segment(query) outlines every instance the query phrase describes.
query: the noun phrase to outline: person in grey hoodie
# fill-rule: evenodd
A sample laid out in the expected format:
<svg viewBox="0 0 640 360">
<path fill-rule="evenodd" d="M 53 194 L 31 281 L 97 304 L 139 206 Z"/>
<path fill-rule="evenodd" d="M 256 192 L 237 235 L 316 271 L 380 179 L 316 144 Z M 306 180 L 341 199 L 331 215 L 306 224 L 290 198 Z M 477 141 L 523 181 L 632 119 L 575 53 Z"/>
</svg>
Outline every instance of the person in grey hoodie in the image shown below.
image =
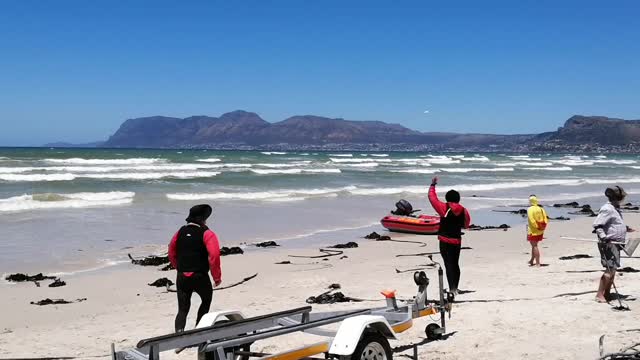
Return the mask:
<svg viewBox="0 0 640 360">
<path fill-rule="evenodd" d="M 616 271 L 620 266 L 620 255 L 621 245 L 610 243 L 613 242 L 625 242 L 626 238 L 627 229 L 620 211 L 620 205 L 626 196 L 626 192 L 619 186 L 610 186 L 605 191 L 605 195 L 609 201 L 600 208 L 598 215 L 593 224 L 594 230 L 599 240 L 598 247 L 601 257 L 601 263 L 605 270 L 599 282 L 599 286 L 595 301 L 606 303 L 610 298 L 610 291 L 615 279 Z"/>
</svg>

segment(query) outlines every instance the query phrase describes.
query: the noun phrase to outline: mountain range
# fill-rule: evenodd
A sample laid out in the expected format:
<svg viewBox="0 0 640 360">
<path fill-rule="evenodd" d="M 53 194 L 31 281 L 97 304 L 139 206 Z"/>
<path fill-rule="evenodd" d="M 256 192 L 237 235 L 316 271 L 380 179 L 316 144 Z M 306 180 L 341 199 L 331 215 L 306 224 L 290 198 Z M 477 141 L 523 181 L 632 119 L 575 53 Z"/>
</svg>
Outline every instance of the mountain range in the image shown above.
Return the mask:
<svg viewBox="0 0 640 360">
<path fill-rule="evenodd" d="M 310 148 L 339 150 L 346 147 L 369 146 L 404 148 L 410 149 L 421 148 L 459 149 L 463 148 L 476 149 L 534 149 L 559 150 L 566 147 L 619 147 L 640 145 L 640 120 L 627 120 L 596 116 L 575 115 L 568 119 L 563 126 L 554 131 L 538 134 L 507 135 L 485 134 L 465 134 L 416 131 L 398 124 L 392 124 L 379 121 L 356 121 L 310 115 L 296 116 L 274 123 L 267 122 L 255 113 L 239 110 L 216 117 L 200 116 L 181 118 L 157 116 L 127 119 L 107 141 L 99 145 L 103 147 L 152 148 L 240 148 L 248 149 L 267 148 L 305 149 Z"/>
</svg>

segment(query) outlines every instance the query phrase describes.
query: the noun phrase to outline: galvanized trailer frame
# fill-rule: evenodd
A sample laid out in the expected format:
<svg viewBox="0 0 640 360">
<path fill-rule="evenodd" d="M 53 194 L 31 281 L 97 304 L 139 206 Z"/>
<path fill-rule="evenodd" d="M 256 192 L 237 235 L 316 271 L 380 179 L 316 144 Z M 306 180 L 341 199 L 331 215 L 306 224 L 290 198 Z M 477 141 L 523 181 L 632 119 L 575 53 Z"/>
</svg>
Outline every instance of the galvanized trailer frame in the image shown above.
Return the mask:
<svg viewBox="0 0 640 360">
<path fill-rule="evenodd" d="M 369 359 L 361 356 L 362 349 L 384 351 L 384 360 L 393 358 L 387 339 L 395 340 L 397 335 L 412 327 L 415 319 L 440 313 L 440 324 L 431 323 L 424 329 L 428 339 L 439 339 L 446 331 L 446 313 L 450 311 L 454 296 L 443 289 L 443 272 L 438 263 L 439 291 L 439 299 L 429 304 L 427 300 L 427 288 L 429 280 L 423 271 L 414 273 L 414 280 L 418 288 L 418 294 L 413 300 L 400 305 L 393 292 L 384 293 L 387 303 L 385 307 L 355 310 L 314 313 L 309 306 L 248 318 L 238 311 L 223 311 L 206 314 L 200 321 L 196 329 L 141 340 L 134 349 L 116 352 L 112 343 L 112 360 L 159 360 L 162 352 L 175 349 L 180 351 L 190 347 L 198 347 L 198 360 L 246 360 L 250 359 L 269 360 L 294 360 L 307 359 L 311 356 L 321 355 L 323 359 Z M 254 353 L 249 348 L 256 341 L 297 332 L 302 332 L 326 337 L 326 340 L 299 348 L 275 354 Z M 326 325 L 340 324 L 337 331 L 322 328 Z M 417 346 L 414 346 L 414 358 L 417 360 Z M 366 342 L 376 342 L 375 346 Z"/>
</svg>

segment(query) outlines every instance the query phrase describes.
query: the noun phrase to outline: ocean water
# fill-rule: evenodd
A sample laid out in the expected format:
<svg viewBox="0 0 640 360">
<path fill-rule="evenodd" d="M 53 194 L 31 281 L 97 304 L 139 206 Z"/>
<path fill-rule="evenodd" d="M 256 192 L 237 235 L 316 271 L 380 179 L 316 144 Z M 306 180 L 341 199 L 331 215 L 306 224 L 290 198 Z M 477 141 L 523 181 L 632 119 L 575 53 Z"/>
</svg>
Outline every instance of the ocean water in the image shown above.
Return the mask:
<svg viewBox="0 0 640 360">
<path fill-rule="evenodd" d="M 640 157 L 627 155 L 518 154 L 428 153 L 251 152 L 241 151 L 165 150 L 0 148 L 0 227 L 3 235 L 0 241 L 0 273 L 19 271 L 79 271 L 114 265 L 124 261 L 129 250 L 165 244 L 184 220 L 190 206 L 207 202 L 215 208 L 210 224 L 225 245 L 275 240 L 291 247 L 303 247 L 350 241 L 371 231 L 383 231 L 378 221 L 403 197 L 428 214 L 433 212 L 425 198 L 432 176 L 440 177 L 439 192 L 454 188 L 461 192 L 464 205 L 470 209 L 474 223 L 484 225 L 510 224 L 524 227 L 521 217 L 494 211 L 524 208 L 529 195 L 536 193 L 544 204 L 574 201 L 589 203 L 596 209 L 604 200 L 602 193 L 606 185 L 615 183 L 624 186 L 633 202 L 640 191 Z M 551 216 L 565 215 L 565 210 L 550 209 Z"/>
</svg>

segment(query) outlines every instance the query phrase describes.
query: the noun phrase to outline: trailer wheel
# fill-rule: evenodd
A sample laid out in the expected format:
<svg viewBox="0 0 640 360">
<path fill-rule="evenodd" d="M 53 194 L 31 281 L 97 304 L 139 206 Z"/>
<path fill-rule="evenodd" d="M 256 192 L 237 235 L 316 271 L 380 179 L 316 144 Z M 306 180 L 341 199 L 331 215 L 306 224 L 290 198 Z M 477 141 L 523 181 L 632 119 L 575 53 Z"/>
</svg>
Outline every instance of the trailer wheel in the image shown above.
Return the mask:
<svg viewBox="0 0 640 360">
<path fill-rule="evenodd" d="M 432 324 L 427 325 L 425 329 L 425 332 L 427 339 L 432 340 L 438 340 L 442 338 L 441 328 L 438 324 L 434 323 L 430 323 Z"/>
<path fill-rule="evenodd" d="M 350 359 L 351 360 L 392 360 L 392 351 L 388 341 L 383 335 L 377 332 L 368 332 L 363 335 Z"/>
</svg>

